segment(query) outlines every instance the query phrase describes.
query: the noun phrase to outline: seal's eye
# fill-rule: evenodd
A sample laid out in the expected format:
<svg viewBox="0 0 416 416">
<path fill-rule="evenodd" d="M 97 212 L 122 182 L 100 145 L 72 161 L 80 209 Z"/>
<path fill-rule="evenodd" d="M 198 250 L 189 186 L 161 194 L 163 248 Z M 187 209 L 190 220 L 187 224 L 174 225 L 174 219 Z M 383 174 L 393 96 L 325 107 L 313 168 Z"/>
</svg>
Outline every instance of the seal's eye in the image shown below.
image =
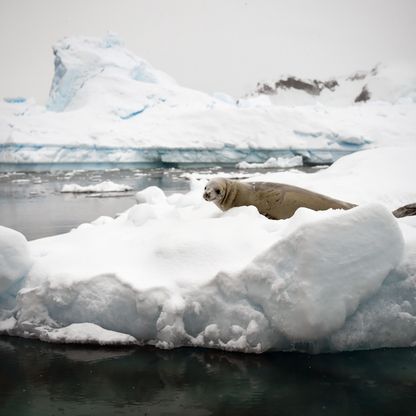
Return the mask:
<svg viewBox="0 0 416 416">
<path fill-rule="evenodd" d="M 218 194 L 220 194 L 220 190 L 218 189 L 215 190 L 216 194 L 220 195 Z"/>
</svg>

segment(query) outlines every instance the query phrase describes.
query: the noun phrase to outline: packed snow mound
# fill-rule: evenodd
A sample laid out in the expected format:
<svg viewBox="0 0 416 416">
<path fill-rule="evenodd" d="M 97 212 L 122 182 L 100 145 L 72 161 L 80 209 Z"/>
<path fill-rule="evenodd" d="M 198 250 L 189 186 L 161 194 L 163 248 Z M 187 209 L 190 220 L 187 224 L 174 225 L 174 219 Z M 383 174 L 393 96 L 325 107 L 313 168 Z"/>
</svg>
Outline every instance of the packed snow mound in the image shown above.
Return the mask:
<svg viewBox="0 0 416 416">
<path fill-rule="evenodd" d="M 275 327 L 289 339 L 301 341 L 320 339 L 343 326 L 347 317 L 353 313 L 364 298 L 368 298 L 378 290 L 387 275 L 399 263 L 403 250 L 403 239 L 400 231 L 390 212 L 380 205 L 358 207 L 350 213 L 304 223 L 258 257 L 245 269 L 233 278 L 247 288 L 247 295 L 266 312 Z M 311 214 L 300 210 L 293 222 L 299 221 L 299 216 Z"/>
<path fill-rule="evenodd" d="M 158 210 L 157 218 L 130 211 L 115 221 L 81 227 L 67 235 L 37 241 L 32 245 L 35 262 L 24 287 L 18 294 L 14 325 L 4 325 L 7 333 L 19 335 L 30 334 L 44 340 L 76 342 L 105 342 L 105 335 L 93 330 L 95 337 L 83 331 L 77 336 L 72 324 L 78 322 L 92 323 L 108 330 L 130 335 L 141 343 L 167 348 L 182 346 L 202 346 L 250 352 L 260 352 L 272 349 L 288 349 L 298 342 L 329 341 L 330 335 L 343 327 L 364 300 L 375 294 L 390 272 L 400 262 L 403 246 L 402 235 L 392 214 L 380 205 L 369 205 L 346 212 L 299 212 L 291 223 L 266 220 L 251 207 L 238 208 L 219 217 L 211 215 L 200 218 L 179 200 Z M 240 272 L 242 257 L 249 263 Z M 115 337 L 120 344 L 129 340 Z"/>
<path fill-rule="evenodd" d="M 164 193 L 159 187 L 155 186 L 151 186 L 141 191 L 136 193 L 135 197 L 137 204 L 146 203 L 153 205 L 157 205 L 156 204 L 165 202 L 166 197 Z"/>
<path fill-rule="evenodd" d="M 6 227 L 0 226 L 0 295 L 11 287 L 16 282 L 25 276 L 29 270 L 32 263 L 26 238 L 20 233 L 12 229 Z"/>
<path fill-rule="evenodd" d="M 396 104 L 399 100 L 408 100 L 416 103 L 416 60 L 407 62 L 398 62 L 387 64 L 379 64 L 367 71 L 358 71 L 347 76 L 323 80 L 311 79 L 288 75 L 279 77 L 278 81 L 258 83 L 256 90 L 251 96 L 252 98 L 267 96 L 272 103 L 282 105 L 308 105 L 318 102 L 328 105 L 349 105 L 355 103 L 371 101 L 385 101 Z"/>
<path fill-rule="evenodd" d="M 9 301 L 0 300 L 0 332 L 62 342 L 105 342 L 107 336 L 104 330 L 117 332 L 113 342 L 148 344 L 163 348 L 198 346 L 248 352 L 261 352 L 269 350 L 334 351 L 413 345 L 416 341 L 416 223 L 414 218 L 396 219 L 391 213 L 390 203 L 396 209 L 405 198 L 416 199 L 412 176 L 402 165 L 409 163 L 408 149 L 377 149 L 347 156 L 330 168 L 316 173 L 282 172 L 255 179 L 293 182 L 306 187 L 312 182 L 319 193 L 332 187 L 326 194 L 356 201 L 361 205 L 348 211 L 339 210 L 315 211 L 300 208 L 291 219 L 277 221 L 270 220 L 260 215 L 255 207 L 238 207 L 222 213 L 214 204 L 203 201 L 202 194 L 205 182 L 192 180 L 190 193 L 167 195 L 160 188 L 152 187 L 136 193 L 137 204 L 116 218 L 102 217 L 89 224 L 83 224 L 69 233 L 29 242 L 32 265 L 21 284 L 18 293 L 5 290 Z M 391 181 L 385 180 L 388 204 L 380 191 L 380 178 L 386 178 L 384 159 L 393 152 L 394 157 L 390 161 Z M 83 324 L 79 337 L 73 324 Z M 365 193 L 355 186 L 358 180 Z"/>
<path fill-rule="evenodd" d="M 357 80 L 345 80 L 345 97 L 350 93 L 350 86 L 362 81 L 372 92 L 374 98 L 367 102 L 354 103 L 350 99 L 342 101 L 343 106 L 331 106 L 331 99 L 323 100 L 323 91 L 318 100 L 302 106 L 273 105 L 274 96 L 263 94 L 236 100 L 221 94 L 211 95 L 181 86 L 169 77 L 126 49 L 113 34 L 102 39 L 83 37 L 66 38 L 55 45 L 55 73 L 47 106 L 36 105 L 33 101 L 20 98 L 0 102 L 0 163 L 137 163 L 161 165 L 200 163 L 263 163 L 271 158 L 302 156 L 304 163 L 330 163 L 346 154 L 367 148 L 394 145 L 414 145 L 416 126 L 416 105 L 412 97 L 414 85 L 409 76 L 410 71 L 396 71 L 380 68 L 377 76 L 367 75 Z M 381 76 L 396 80 L 402 87 L 384 82 Z M 290 95 L 306 94 L 302 91 L 284 90 Z M 389 99 L 394 94 L 401 98 Z M 388 92 L 375 94 L 375 90 Z M 380 84 L 376 89 L 372 83 Z"/>
<path fill-rule="evenodd" d="M 108 180 L 98 184 L 92 185 L 88 185 L 84 186 L 76 184 L 66 184 L 61 188 L 61 193 L 96 193 L 117 192 L 122 192 L 131 191 L 132 189 L 130 186 L 122 184 L 118 184 Z"/>
</svg>

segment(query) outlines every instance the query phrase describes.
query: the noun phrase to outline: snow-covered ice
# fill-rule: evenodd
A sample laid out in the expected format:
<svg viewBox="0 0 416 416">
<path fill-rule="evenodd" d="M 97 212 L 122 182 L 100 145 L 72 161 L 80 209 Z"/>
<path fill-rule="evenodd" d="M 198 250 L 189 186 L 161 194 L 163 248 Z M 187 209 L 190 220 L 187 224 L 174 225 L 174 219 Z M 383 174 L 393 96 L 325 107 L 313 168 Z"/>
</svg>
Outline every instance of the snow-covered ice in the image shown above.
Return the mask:
<svg viewBox="0 0 416 416">
<path fill-rule="evenodd" d="M 7 227 L 0 226 L 0 295 L 7 290 L 17 281 L 25 276 L 30 268 L 32 262 L 30 256 L 28 243 L 25 237 L 20 233 Z"/>
<path fill-rule="evenodd" d="M 162 164 L 201 163 L 232 163 L 244 168 L 285 167 L 306 163 L 336 163 L 327 169 L 311 174 L 294 171 L 253 175 L 250 180 L 273 181 L 300 186 L 360 205 L 352 210 L 316 212 L 300 208 L 290 220 L 272 221 L 260 215 L 254 207 L 239 207 L 223 213 L 202 198 L 203 181 L 212 175 L 190 175 L 191 191 L 168 196 L 156 186 L 136 192 L 136 204 L 115 219 L 104 215 L 65 234 L 28 242 L 19 232 L 0 226 L 0 332 L 54 342 L 95 342 L 101 344 L 150 344 L 163 348 L 198 346 L 248 352 L 274 350 L 331 351 L 416 345 L 416 223 L 414 218 L 394 219 L 391 210 L 416 201 L 414 178 L 416 115 L 414 65 L 378 66 L 377 70 L 354 74 L 305 99 L 305 91 L 282 89 L 277 95 L 261 93 L 236 99 L 220 92 L 211 95 L 184 87 L 167 75 L 128 51 L 114 34 L 101 39 L 72 36 L 54 45 L 55 71 L 48 103 L 44 107 L 25 97 L 8 97 L 0 102 L 0 163 L 115 163 L 134 162 Z M 85 186 L 66 184 L 61 192 L 118 192 L 132 189 L 123 185 L 106 182 Z M 353 103 L 355 97 L 365 89 L 371 93 L 367 102 Z M 26 177 L 18 180 L 23 187 L 31 183 Z"/>
<path fill-rule="evenodd" d="M 29 242 L 15 241 L 16 249 L 28 245 L 29 255 L 16 256 L 21 273 L 18 290 L 5 287 L 0 299 L 0 332 L 56 342 L 79 342 L 151 344 L 161 348 L 196 346 L 257 353 L 270 350 L 335 351 L 414 345 L 416 341 L 416 223 L 414 218 L 395 219 L 390 210 L 416 200 L 412 165 L 416 152 L 415 147 L 368 150 L 344 157 L 329 168 L 315 173 L 283 172 L 257 176 L 253 180 L 271 180 L 304 186 L 334 197 L 358 203 L 358 207 L 347 211 L 333 210 L 318 212 L 300 208 L 291 219 L 274 221 L 261 216 L 254 207 L 238 207 L 224 213 L 201 197 L 205 180 L 192 180 L 189 193 L 166 196 L 161 189 L 153 187 L 137 192 L 135 205 L 116 218 L 102 217 L 89 224 L 83 224 L 69 233 Z"/>
<path fill-rule="evenodd" d="M 75 323 L 65 327 L 47 331 L 39 336 L 40 339 L 44 341 L 58 343 L 66 343 L 69 338 L 72 343 L 87 344 L 112 345 L 116 344 L 119 345 L 136 345 L 138 344 L 135 338 L 129 335 L 104 329 L 97 325 L 90 323 Z"/>
<path fill-rule="evenodd" d="M 275 105 L 268 95 L 250 96 L 237 100 L 220 93 L 211 95 L 182 86 L 147 62 L 128 51 L 117 37 L 111 34 L 101 39 L 82 37 L 71 37 L 60 41 L 54 46 L 55 72 L 47 106 L 38 105 L 31 99 L 8 99 L 0 101 L 0 163 L 122 163 L 127 162 L 160 164 L 169 163 L 262 163 L 271 158 L 301 156 L 306 162 L 317 163 L 331 162 L 348 153 L 373 147 L 413 145 L 416 126 L 414 64 L 379 68 L 378 75 L 368 75 L 355 81 L 345 80 L 331 96 L 353 96 L 365 83 L 374 94 L 367 103 L 354 103 L 349 99 L 341 105 L 332 105 L 334 100 L 321 96 L 313 101 L 297 100 L 295 105 Z M 294 96 L 300 91 L 285 91 Z"/>
<path fill-rule="evenodd" d="M 270 158 L 263 163 L 249 163 L 245 161 L 240 162 L 235 166 L 240 169 L 247 169 L 270 168 L 288 168 L 302 166 L 303 164 L 303 160 L 301 156 L 294 156 L 289 158 L 281 157 L 276 158 L 272 157 Z"/>
<path fill-rule="evenodd" d="M 256 91 L 249 96 L 256 100 L 265 99 L 274 104 L 288 106 L 320 103 L 333 106 L 347 106 L 355 102 L 376 101 L 384 101 L 394 104 L 403 99 L 416 100 L 416 84 L 415 61 L 405 62 L 399 60 L 391 63 L 380 63 L 368 70 L 361 70 L 354 73 L 325 80 L 307 79 L 291 74 L 282 75 L 273 81 L 259 82 Z"/>
<path fill-rule="evenodd" d="M 93 185 L 88 185 L 84 186 L 76 184 L 66 184 L 62 187 L 61 192 L 64 193 L 97 193 L 116 192 L 120 192 L 131 191 L 132 189 L 130 186 L 122 184 L 118 184 L 109 180 Z"/>
</svg>

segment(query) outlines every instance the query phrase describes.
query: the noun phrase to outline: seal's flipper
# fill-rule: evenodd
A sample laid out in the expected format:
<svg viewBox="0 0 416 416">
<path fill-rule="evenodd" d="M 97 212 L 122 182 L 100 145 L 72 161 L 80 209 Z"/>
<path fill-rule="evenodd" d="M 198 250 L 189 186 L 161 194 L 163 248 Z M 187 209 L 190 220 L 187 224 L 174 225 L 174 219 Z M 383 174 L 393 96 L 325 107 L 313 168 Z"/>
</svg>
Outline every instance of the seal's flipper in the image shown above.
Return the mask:
<svg viewBox="0 0 416 416">
<path fill-rule="evenodd" d="M 393 215 L 398 218 L 416 215 L 416 203 L 412 203 L 401 207 L 393 211 Z"/>
</svg>

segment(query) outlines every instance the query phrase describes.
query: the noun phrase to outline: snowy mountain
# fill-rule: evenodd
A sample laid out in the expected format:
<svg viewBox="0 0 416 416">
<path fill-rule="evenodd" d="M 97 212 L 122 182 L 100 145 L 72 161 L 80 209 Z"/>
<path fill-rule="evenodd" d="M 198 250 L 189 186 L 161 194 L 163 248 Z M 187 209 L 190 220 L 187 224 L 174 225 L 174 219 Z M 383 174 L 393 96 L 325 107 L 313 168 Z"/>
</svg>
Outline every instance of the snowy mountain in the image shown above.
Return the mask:
<svg viewBox="0 0 416 416">
<path fill-rule="evenodd" d="M 407 73 L 383 67 L 377 70 L 377 74 L 356 74 L 356 79 L 325 83 L 287 80 L 276 87 L 277 95 L 258 94 L 237 100 L 224 94 L 211 95 L 178 85 L 170 76 L 154 68 L 144 60 L 130 53 L 115 35 L 110 34 L 102 39 L 79 37 L 66 38 L 54 45 L 55 71 L 47 106 L 38 105 L 31 99 L 7 97 L 0 103 L 0 163 L 97 163 L 104 162 L 167 163 L 212 163 L 263 162 L 271 157 L 301 155 L 308 163 L 330 162 L 347 153 L 365 148 L 389 145 L 411 145 L 415 144 L 416 114 L 414 79 Z M 281 106 L 282 90 L 288 102 L 298 95 L 315 97 L 308 105 Z M 365 103 L 353 103 L 366 85 L 372 98 Z M 342 107 L 331 105 L 332 95 L 350 97 Z M 293 87 L 308 84 L 309 94 Z"/>
<path fill-rule="evenodd" d="M 395 104 L 402 100 L 416 101 L 416 63 L 397 63 L 389 65 L 379 64 L 367 71 L 358 71 L 347 76 L 324 80 L 308 79 L 291 75 L 281 76 L 277 81 L 258 83 L 255 92 L 251 96 L 267 95 L 274 104 L 283 105 L 305 105 L 319 102 L 326 105 L 350 105 L 354 103 L 373 101 L 384 101 Z"/>
</svg>

